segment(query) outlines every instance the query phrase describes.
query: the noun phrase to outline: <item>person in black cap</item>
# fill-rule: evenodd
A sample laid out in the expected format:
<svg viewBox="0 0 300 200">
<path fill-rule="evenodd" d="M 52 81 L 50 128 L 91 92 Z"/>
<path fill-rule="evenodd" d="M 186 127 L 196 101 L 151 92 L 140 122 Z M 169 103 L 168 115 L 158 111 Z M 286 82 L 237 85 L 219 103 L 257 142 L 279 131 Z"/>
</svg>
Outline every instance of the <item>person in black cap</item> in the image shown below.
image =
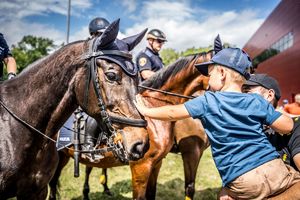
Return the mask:
<svg viewBox="0 0 300 200">
<path fill-rule="evenodd" d="M 5 39 L 4 38 L 2 33 L 0 33 L 0 80 L 3 80 L 3 63 L 7 66 L 8 78 L 9 79 L 11 79 L 16 76 L 17 67 L 16 66 L 16 62 L 12 55 L 10 50 L 7 44 Z"/>
<path fill-rule="evenodd" d="M 294 127 L 290 134 L 286 135 L 282 135 L 276 132 L 269 127 L 265 126 L 264 131 L 270 142 L 276 149 L 279 153 L 284 162 L 292 166 L 299 171 L 300 169 L 300 117 L 294 117 L 293 119 L 294 123 Z M 269 76 L 266 74 L 253 74 L 248 81 L 244 84 L 243 88 L 245 92 L 250 93 L 256 93 L 262 96 L 276 108 L 279 100 L 280 100 L 281 94 L 278 82 L 274 78 Z"/>
<path fill-rule="evenodd" d="M 138 66 L 141 77 L 142 82 L 143 81 L 147 79 L 153 75 L 153 74 L 164 67 L 161 57 L 159 56 L 159 52 L 161 49 L 163 45 L 167 40 L 165 35 L 161 30 L 157 29 L 153 29 L 148 32 L 147 37 L 148 44 L 147 47 L 138 54 L 136 60 L 136 65 Z"/>
<path fill-rule="evenodd" d="M 300 174 L 291 167 L 287 167 L 280 158 L 274 147 L 270 144 L 262 130 L 263 123 L 283 133 L 287 133 L 291 131 L 293 124 L 291 118 L 277 111 L 263 98 L 259 95 L 242 93 L 242 86 L 250 76 L 248 72 L 251 65 L 251 61 L 247 53 L 238 48 L 225 48 L 217 53 L 209 62 L 197 64 L 196 68 L 205 75 L 210 76 L 209 85 L 212 91 L 208 91 L 203 95 L 186 102 L 184 104 L 151 108 L 146 107 L 143 103 L 142 97 L 137 94 L 136 101 L 136 106 L 142 115 L 151 118 L 168 121 L 174 121 L 190 117 L 200 119 L 210 142 L 213 158 L 223 182 L 223 187 L 220 193 L 219 199 L 263 199 L 279 193 L 287 189 L 295 183 L 300 181 Z"/>
</svg>

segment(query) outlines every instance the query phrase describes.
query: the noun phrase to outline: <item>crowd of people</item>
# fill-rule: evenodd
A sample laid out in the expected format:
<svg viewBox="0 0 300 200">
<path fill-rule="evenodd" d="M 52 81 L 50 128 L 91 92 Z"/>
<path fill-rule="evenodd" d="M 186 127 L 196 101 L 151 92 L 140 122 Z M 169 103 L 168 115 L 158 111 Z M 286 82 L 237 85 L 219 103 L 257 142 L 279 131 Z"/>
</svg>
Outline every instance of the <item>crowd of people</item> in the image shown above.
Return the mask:
<svg viewBox="0 0 300 200">
<path fill-rule="evenodd" d="M 287 104 L 281 109 L 277 109 L 281 96 L 279 84 L 274 78 L 266 74 L 249 74 L 249 69 L 252 63 L 247 53 L 238 48 L 225 48 L 212 57 L 210 61 L 195 66 L 202 74 L 210 77 L 209 84 L 210 91 L 205 92 L 205 94 L 183 104 L 153 108 L 149 108 L 144 105 L 141 97 L 137 96 L 136 106 L 142 115 L 159 120 L 173 121 L 191 117 L 201 121 L 209 138 L 215 163 L 223 182 L 223 187 L 220 193 L 220 199 L 264 199 L 279 194 L 300 180 L 300 94 L 295 95 L 294 103 Z M 158 29 L 151 29 L 146 36 L 147 46 L 136 56 L 136 64 L 140 73 L 141 81 L 145 80 L 164 67 L 162 59 L 159 53 L 167 39 L 164 33 Z M 0 32 L 0 78 L 3 79 L 3 62 L 7 67 L 8 79 L 15 77 L 17 69 L 16 63 L 2 34 Z M 92 38 L 101 35 L 109 23 L 106 19 L 97 17 L 89 23 L 89 33 Z M 86 140 L 87 149 L 93 148 L 95 136 L 88 136 Z"/>
</svg>

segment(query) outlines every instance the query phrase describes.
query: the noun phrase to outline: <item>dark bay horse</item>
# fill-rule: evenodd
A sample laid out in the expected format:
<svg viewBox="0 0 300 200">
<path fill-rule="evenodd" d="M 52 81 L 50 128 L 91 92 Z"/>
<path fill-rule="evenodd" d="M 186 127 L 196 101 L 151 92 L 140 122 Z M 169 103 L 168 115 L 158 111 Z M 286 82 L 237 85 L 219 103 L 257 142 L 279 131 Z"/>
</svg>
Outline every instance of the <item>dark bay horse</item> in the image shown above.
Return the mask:
<svg viewBox="0 0 300 200">
<path fill-rule="evenodd" d="M 132 175 L 133 199 L 155 199 L 156 183 L 159 170 L 162 160 L 167 154 L 173 146 L 175 137 L 177 137 L 180 148 L 185 144 L 198 143 L 199 149 L 194 151 L 194 149 L 186 148 L 182 148 L 182 153 L 183 157 L 192 156 L 197 158 L 188 161 L 185 165 L 186 179 L 190 182 L 189 178 L 195 178 L 190 171 L 192 167 L 195 174 L 202 153 L 207 146 L 207 139 L 200 122 L 190 119 L 189 122 L 190 126 L 184 130 L 188 135 L 183 135 L 179 129 L 181 125 L 179 121 L 175 123 L 165 122 L 157 120 L 147 119 L 148 124 L 147 129 L 149 134 L 150 144 L 150 148 L 142 159 L 135 161 L 131 161 L 130 164 Z M 207 87 L 208 79 L 200 74 L 194 66 L 194 64 L 206 61 L 210 59 L 211 53 L 204 53 L 199 55 L 194 55 L 182 58 L 161 71 L 156 73 L 153 77 L 143 83 L 143 86 L 159 89 L 184 95 L 190 95 L 199 90 L 202 90 Z M 182 103 L 187 100 L 180 97 L 167 95 L 154 91 L 143 89 L 141 93 L 149 106 L 157 106 L 161 105 Z M 88 200 L 88 193 L 89 189 L 88 182 L 88 176 L 92 167 L 96 167 L 105 168 L 122 165 L 117 159 L 115 163 L 108 160 L 103 159 L 98 163 L 84 163 L 90 166 L 86 168 L 87 174 L 84 189 L 84 198 Z M 64 155 L 60 153 L 60 162 L 57 173 L 50 182 L 51 192 L 51 197 L 55 198 L 56 187 L 61 170 L 68 161 L 70 154 Z M 178 136 L 175 136 L 175 132 L 179 132 Z M 192 157 L 187 157 L 186 161 Z M 189 186 L 191 184 L 185 184 Z M 182 142 L 184 140 L 187 142 Z"/>
<path fill-rule="evenodd" d="M 14 79 L 3 82 L 0 86 L 0 116 L 0 199 L 6 199 L 15 196 L 19 199 L 45 199 L 47 195 L 47 186 L 55 171 L 58 161 L 58 155 L 54 144 L 51 140 L 75 109 L 79 106 L 89 115 L 95 118 L 99 124 L 103 123 L 102 112 L 106 111 L 109 117 L 113 115 L 121 121 L 141 121 L 142 119 L 132 102 L 137 92 L 138 78 L 134 70 L 130 68 L 132 63 L 129 51 L 133 49 L 142 38 L 146 32 L 121 40 L 116 45 L 116 38 L 119 28 L 119 20 L 115 20 L 106 30 L 101 37 L 91 40 L 74 42 L 63 47 L 52 54 L 34 63 Z M 134 154 L 136 159 L 142 157 L 148 142 L 148 136 L 145 128 L 130 126 L 119 122 L 113 124 L 113 128 L 124 128 L 124 137 L 129 138 L 124 145 L 129 155 Z M 132 153 L 132 147 L 138 144 L 140 151 Z M 119 60 L 119 56 L 122 62 L 114 62 L 113 58 Z M 99 107 L 102 99 L 102 107 L 106 106 L 104 110 Z M 123 62 L 128 67 L 124 70 Z M 130 129 L 129 133 L 125 128 Z M 87 77 L 95 77 L 90 79 Z"/>
</svg>

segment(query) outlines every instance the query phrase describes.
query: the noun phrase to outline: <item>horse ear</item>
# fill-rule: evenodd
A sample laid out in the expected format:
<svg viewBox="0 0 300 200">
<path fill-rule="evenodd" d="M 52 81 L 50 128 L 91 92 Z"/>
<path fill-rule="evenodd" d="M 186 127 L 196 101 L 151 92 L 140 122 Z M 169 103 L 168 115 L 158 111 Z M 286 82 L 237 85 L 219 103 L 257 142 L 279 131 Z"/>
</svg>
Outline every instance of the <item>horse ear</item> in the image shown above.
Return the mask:
<svg viewBox="0 0 300 200">
<path fill-rule="evenodd" d="M 122 41 L 126 43 L 128 46 L 128 51 L 131 51 L 142 39 L 145 35 L 148 29 L 147 28 L 145 29 L 140 33 L 126 38 L 123 38 Z"/>
<path fill-rule="evenodd" d="M 117 37 L 119 30 L 119 25 L 120 19 L 116 19 L 118 20 L 113 21 L 97 39 L 96 38 L 95 47 L 96 49 L 93 50 L 100 49 L 101 49 L 108 46 L 110 44 L 114 42 Z"/>
<path fill-rule="evenodd" d="M 221 40 L 219 34 L 218 34 L 214 41 L 214 49 L 215 53 L 217 53 L 223 49 Z"/>
</svg>

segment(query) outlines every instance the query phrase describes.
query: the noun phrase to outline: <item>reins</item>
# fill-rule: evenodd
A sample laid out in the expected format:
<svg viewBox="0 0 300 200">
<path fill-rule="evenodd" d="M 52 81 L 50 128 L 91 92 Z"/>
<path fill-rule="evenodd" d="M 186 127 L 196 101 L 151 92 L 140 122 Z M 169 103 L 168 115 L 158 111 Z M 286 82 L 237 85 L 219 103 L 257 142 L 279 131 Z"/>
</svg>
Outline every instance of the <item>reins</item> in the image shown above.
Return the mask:
<svg viewBox="0 0 300 200">
<path fill-rule="evenodd" d="M 167 95 L 179 97 L 181 98 L 192 99 L 196 98 L 196 96 L 189 96 L 183 95 L 176 93 L 174 93 L 162 90 L 149 87 L 140 85 L 137 86 L 144 89 L 147 89 L 153 91 L 159 92 Z"/>
</svg>

